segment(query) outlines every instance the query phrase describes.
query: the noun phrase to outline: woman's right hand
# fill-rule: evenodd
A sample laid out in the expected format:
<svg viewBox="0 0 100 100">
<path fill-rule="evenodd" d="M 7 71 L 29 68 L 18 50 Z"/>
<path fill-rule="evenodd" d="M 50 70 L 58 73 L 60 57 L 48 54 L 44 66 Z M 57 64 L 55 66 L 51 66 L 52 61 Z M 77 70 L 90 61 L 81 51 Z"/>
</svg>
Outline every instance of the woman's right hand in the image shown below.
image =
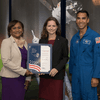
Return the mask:
<svg viewBox="0 0 100 100">
<path fill-rule="evenodd" d="M 28 70 L 27 70 L 25 74 L 26 76 L 30 76 L 34 74 Z"/>
</svg>

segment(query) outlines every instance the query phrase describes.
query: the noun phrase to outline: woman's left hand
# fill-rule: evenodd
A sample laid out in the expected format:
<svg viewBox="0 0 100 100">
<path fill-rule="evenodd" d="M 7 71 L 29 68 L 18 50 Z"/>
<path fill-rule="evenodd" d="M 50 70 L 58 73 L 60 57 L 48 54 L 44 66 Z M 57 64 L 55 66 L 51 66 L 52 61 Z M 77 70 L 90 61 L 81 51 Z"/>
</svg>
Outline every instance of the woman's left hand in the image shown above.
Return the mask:
<svg viewBox="0 0 100 100">
<path fill-rule="evenodd" d="M 30 82 L 26 80 L 24 84 L 25 85 L 24 89 L 27 90 L 29 86 L 29 84 Z"/>
<path fill-rule="evenodd" d="M 54 68 L 50 71 L 49 76 L 50 74 L 53 78 L 58 72 L 59 71 L 55 68 Z"/>
</svg>

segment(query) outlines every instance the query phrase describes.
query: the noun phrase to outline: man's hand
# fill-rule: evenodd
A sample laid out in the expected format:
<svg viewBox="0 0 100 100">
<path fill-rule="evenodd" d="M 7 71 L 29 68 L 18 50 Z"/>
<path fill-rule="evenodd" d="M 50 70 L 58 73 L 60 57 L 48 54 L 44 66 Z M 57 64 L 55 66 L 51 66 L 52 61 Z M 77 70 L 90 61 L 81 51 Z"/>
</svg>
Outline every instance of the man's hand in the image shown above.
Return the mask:
<svg viewBox="0 0 100 100">
<path fill-rule="evenodd" d="M 53 78 L 58 72 L 59 71 L 55 68 L 54 68 L 50 71 L 49 76 L 50 74 Z"/>
<path fill-rule="evenodd" d="M 100 81 L 96 78 L 92 78 L 91 81 L 91 86 L 93 87 L 97 87 L 97 86 L 99 82 Z"/>
<path fill-rule="evenodd" d="M 25 74 L 26 76 L 30 76 L 34 74 L 28 70 L 27 70 Z"/>
</svg>

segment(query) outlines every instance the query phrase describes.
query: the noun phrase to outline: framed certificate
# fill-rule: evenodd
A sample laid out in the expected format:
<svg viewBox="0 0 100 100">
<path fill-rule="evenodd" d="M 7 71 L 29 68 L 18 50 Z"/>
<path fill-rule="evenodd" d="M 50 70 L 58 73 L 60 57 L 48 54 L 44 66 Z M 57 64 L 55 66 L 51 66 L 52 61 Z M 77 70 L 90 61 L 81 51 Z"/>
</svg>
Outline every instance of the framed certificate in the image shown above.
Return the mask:
<svg viewBox="0 0 100 100">
<path fill-rule="evenodd" d="M 45 73 L 46 74 L 47 72 L 47 75 L 50 71 L 52 67 L 52 45 L 50 44 L 39 44 L 29 43 L 28 46 L 28 53 L 27 60 L 28 58 L 27 65 L 27 69 L 31 71 L 33 73 Z"/>
</svg>

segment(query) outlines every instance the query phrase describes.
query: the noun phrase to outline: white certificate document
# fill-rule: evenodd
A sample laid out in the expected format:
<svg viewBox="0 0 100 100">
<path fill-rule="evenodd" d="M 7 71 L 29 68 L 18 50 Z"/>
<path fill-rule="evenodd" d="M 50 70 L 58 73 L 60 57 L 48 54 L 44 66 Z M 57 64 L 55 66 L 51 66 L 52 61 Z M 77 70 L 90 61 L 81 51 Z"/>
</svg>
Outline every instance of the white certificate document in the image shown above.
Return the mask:
<svg viewBox="0 0 100 100">
<path fill-rule="evenodd" d="M 50 69 L 50 47 L 48 46 L 41 46 L 41 64 L 40 62 L 41 67 L 41 71 L 44 72 L 46 71 L 47 73 Z"/>
</svg>

